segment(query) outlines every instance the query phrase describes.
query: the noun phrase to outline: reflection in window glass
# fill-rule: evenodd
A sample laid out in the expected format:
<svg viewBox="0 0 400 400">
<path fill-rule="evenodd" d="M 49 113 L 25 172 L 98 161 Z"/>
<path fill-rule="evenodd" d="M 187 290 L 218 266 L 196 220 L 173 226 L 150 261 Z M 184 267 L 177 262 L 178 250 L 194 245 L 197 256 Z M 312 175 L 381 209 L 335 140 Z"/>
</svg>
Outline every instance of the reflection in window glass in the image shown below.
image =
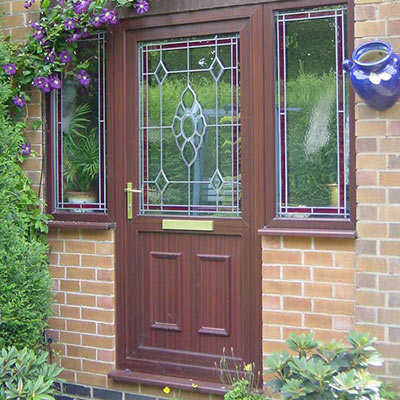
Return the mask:
<svg viewBox="0 0 400 400">
<path fill-rule="evenodd" d="M 106 212 L 105 161 L 105 92 L 104 35 L 101 33 L 79 42 L 77 52 L 78 63 L 88 60 L 87 73 L 90 80 L 90 85 L 83 85 L 81 81 L 87 79 L 84 74 L 77 77 L 73 76 L 64 78 L 62 90 L 53 92 L 54 131 L 55 135 L 55 176 L 56 180 L 55 201 L 57 211 L 84 212 Z"/>
<path fill-rule="evenodd" d="M 240 215 L 240 189 L 241 185 L 240 162 L 240 96 L 239 73 L 239 39 L 237 35 L 219 35 L 219 36 L 169 40 L 155 43 L 141 43 L 139 48 L 140 122 L 140 166 L 141 214 L 207 215 L 236 217 Z"/>
<path fill-rule="evenodd" d="M 342 64 L 345 54 L 346 34 L 345 36 L 346 14 L 342 7 L 309 11 L 300 10 L 276 14 L 276 101 L 277 163 L 277 213 L 279 217 L 324 217 L 349 218 L 348 188 L 349 174 L 349 132 L 348 109 L 348 90 L 343 74 Z"/>
</svg>

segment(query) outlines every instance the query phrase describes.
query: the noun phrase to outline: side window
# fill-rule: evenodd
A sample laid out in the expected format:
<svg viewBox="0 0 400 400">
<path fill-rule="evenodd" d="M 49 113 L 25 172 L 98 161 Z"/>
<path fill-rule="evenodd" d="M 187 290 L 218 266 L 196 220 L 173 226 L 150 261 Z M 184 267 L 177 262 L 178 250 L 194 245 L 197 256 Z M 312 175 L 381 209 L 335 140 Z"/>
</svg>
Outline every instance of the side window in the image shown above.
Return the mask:
<svg viewBox="0 0 400 400">
<path fill-rule="evenodd" d="M 55 212 L 83 213 L 90 212 L 105 213 L 107 209 L 106 192 L 106 147 L 105 136 L 106 132 L 105 87 L 105 35 L 100 33 L 79 42 L 77 51 L 78 63 L 86 63 L 77 76 L 64 75 L 62 90 L 52 92 L 53 126 L 54 144 L 53 148 L 54 172 L 53 208 Z"/>
<path fill-rule="evenodd" d="M 342 7 L 330 8 L 279 12 L 275 14 L 276 34 L 276 91 L 276 156 L 277 208 L 276 213 L 278 218 L 326 218 L 349 219 L 349 146 L 348 87 L 344 78 L 342 65 L 346 52 L 346 10 Z"/>
</svg>

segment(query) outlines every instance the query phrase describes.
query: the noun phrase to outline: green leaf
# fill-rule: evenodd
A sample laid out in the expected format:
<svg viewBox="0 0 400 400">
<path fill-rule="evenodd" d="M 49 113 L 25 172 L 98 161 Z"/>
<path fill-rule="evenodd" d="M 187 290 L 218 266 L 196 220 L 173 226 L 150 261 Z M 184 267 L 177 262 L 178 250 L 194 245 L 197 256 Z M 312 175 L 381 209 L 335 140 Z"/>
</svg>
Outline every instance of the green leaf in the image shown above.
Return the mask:
<svg viewBox="0 0 400 400">
<path fill-rule="evenodd" d="M 43 121 L 39 120 L 36 120 L 32 122 L 32 126 L 33 130 L 38 130 L 42 125 Z"/>
<path fill-rule="evenodd" d="M 45 10 L 49 7 L 50 3 L 50 0 L 42 0 L 41 7 Z"/>
</svg>

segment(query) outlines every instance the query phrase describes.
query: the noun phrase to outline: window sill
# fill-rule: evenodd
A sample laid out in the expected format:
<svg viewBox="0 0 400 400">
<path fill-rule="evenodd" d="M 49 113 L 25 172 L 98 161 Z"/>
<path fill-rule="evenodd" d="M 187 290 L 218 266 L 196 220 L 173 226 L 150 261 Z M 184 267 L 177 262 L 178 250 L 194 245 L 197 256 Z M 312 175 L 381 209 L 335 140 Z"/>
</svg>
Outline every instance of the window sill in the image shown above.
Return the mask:
<svg viewBox="0 0 400 400">
<path fill-rule="evenodd" d="M 146 384 L 154 386 L 164 387 L 166 386 L 178 389 L 192 391 L 214 394 L 223 395 L 229 390 L 220 384 L 213 382 L 199 381 L 195 379 L 191 380 L 184 378 L 182 378 L 150 374 L 148 373 L 134 372 L 127 370 L 117 370 L 119 369 L 111 371 L 107 376 L 117 382 Z M 197 386 L 194 390 L 192 384 L 196 384 Z"/>
<path fill-rule="evenodd" d="M 355 230 L 323 229 L 315 229 L 293 228 L 279 228 L 265 227 L 258 230 L 258 233 L 263 236 L 299 236 L 316 237 L 339 238 L 346 238 L 353 239 L 357 237 L 357 234 Z"/>
<path fill-rule="evenodd" d="M 49 223 L 49 227 L 52 228 L 78 229 L 99 230 L 107 230 L 112 229 L 116 227 L 116 222 L 95 222 L 73 221 L 68 221 L 50 220 Z"/>
</svg>

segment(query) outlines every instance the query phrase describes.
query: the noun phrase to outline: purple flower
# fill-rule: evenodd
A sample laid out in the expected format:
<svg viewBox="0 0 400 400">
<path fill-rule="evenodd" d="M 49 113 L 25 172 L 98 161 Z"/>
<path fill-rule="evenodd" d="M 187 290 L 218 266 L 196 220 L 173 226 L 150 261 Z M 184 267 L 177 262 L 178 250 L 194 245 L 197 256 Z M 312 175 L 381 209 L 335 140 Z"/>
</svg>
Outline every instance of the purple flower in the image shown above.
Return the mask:
<svg viewBox="0 0 400 400">
<path fill-rule="evenodd" d="M 76 28 L 77 22 L 76 20 L 71 18 L 67 18 L 65 21 L 64 25 L 67 30 L 74 30 Z"/>
<path fill-rule="evenodd" d="M 29 156 L 31 152 L 31 144 L 29 141 L 25 143 L 26 144 L 21 145 L 21 149 L 23 157 L 24 156 Z"/>
<path fill-rule="evenodd" d="M 37 30 L 41 29 L 41 25 L 37 22 L 35 22 L 31 24 L 32 29 Z"/>
<path fill-rule="evenodd" d="M 86 13 L 91 3 L 91 0 L 76 0 L 74 4 L 73 3 L 73 8 L 75 12 L 75 13 L 80 14 Z"/>
<path fill-rule="evenodd" d="M 64 5 L 63 0 L 58 0 L 57 2 L 59 6 L 63 6 Z"/>
<path fill-rule="evenodd" d="M 35 87 L 39 88 L 41 87 L 43 83 L 45 78 L 42 76 L 37 76 L 39 77 L 35 77 L 32 83 Z"/>
<path fill-rule="evenodd" d="M 70 34 L 69 37 L 68 42 L 72 43 L 75 42 L 79 41 L 82 37 L 82 33 L 80 29 L 77 29 L 75 32 Z"/>
<path fill-rule="evenodd" d="M 16 106 L 21 108 L 25 106 L 26 102 L 25 98 L 22 96 L 16 96 L 15 98 L 14 96 L 13 102 Z"/>
<path fill-rule="evenodd" d="M 113 25 L 117 24 L 119 20 L 119 16 L 116 10 L 109 10 L 106 8 L 103 9 L 102 19 L 104 23 L 108 24 Z"/>
<path fill-rule="evenodd" d="M 41 42 L 42 48 L 45 50 L 43 51 L 49 52 L 51 51 L 50 48 L 52 45 L 52 43 L 48 40 L 44 41 L 43 39 Z"/>
<path fill-rule="evenodd" d="M 139 14 L 143 14 L 149 11 L 149 5 L 148 1 L 144 0 L 138 0 L 136 5 L 135 3 L 134 7 L 136 8 L 136 12 Z"/>
<path fill-rule="evenodd" d="M 68 50 L 64 50 L 60 52 L 59 57 L 60 61 L 65 64 L 70 62 L 72 57 L 71 56 L 70 52 Z"/>
<path fill-rule="evenodd" d="M 48 80 L 49 84 L 52 89 L 61 89 L 62 85 L 62 81 L 58 77 L 53 75 Z"/>
<path fill-rule="evenodd" d="M 33 38 L 34 36 L 40 43 L 43 40 L 46 34 L 46 30 L 44 28 L 40 27 L 40 28 L 36 30 L 33 34 Z"/>
<path fill-rule="evenodd" d="M 33 81 L 33 85 L 41 90 L 45 93 L 49 93 L 51 90 L 52 89 L 49 82 L 49 79 L 45 77 L 41 76 L 37 77 L 35 77 Z"/>
<path fill-rule="evenodd" d="M 83 28 L 82 33 L 81 31 L 82 38 L 88 38 L 90 36 L 89 29 L 87 28 Z"/>
<path fill-rule="evenodd" d="M 54 51 L 50 51 L 45 57 L 44 59 L 46 63 L 50 63 L 50 64 L 54 62 L 56 55 Z"/>
<path fill-rule="evenodd" d="M 24 7 L 27 9 L 28 9 L 34 4 L 35 0 L 26 0 L 25 3 Z"/>
<path fill-rule="evenodd" d="M 51 89 L 50 83 L 48 78 L 44 78 L 43 81 L 43 82 L 39 88 L 45 93 L 47 93 L 51 92 L 52 88 Z"/>
<path fill-rule="evenodd" d="M 95 27 L 98 28 L 103 24 L 103 20 L 102 15 L 96 15 L 90 20 L 90 24 Z"/>
<path fill-rule="evenodd" d="M 88 87 L 90 83 L 90 78 L 86 71 L 85 70 L 81 70 L 79 74 L 78 73 L 77 78 L 79 82 L 79 83 L 85 87 Z"/>
<path fill-rule="evenodd" d="M 6 74 L 10 76 L 14 75 L 16 72 L 16 65 L 12 63 L 6 63 L 8 64 L 4 64 L 2 67 Z"/>
</svg>

